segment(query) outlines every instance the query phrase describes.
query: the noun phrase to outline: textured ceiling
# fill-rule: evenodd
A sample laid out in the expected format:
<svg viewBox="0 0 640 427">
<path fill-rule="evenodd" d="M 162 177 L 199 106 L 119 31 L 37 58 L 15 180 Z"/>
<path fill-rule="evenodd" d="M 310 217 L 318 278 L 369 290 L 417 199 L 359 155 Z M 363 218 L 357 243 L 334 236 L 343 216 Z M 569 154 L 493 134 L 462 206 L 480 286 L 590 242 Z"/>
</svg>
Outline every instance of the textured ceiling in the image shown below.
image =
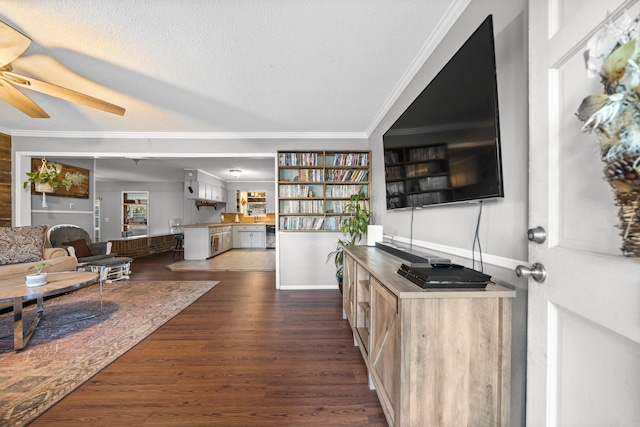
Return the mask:
<svg viewBox="0 0 640 427">
<path fill-rule="evenodd" d="M 191 135 L 259 137 L 367 137 L 425 58 L 438 35 L 444 33 L 449 19 L 469 0 L 127 0 L 1 0 L 0 19 L 33 40 L 26 52 L 12 63 L 14 71 L 94 96 L 125 108 L 127 113 L 121 117 L 24 89 L 20 89 L 52 116 L 48 119 L 31 119 L 0 99 L 0 131 L 14 135 L 97 136 L 131 137 L 162 134 L 179 138 Z M 228 172 L 228 162 L 213 160 L 219 167 L 208 171 L 219 176 Z M 265 160 L 261 169 L 273 179 L 272 160 Z M 115 160 L 110 166 L 112 179 L 120 167 Z M 122 171 L 130 169 L 130 160 L 120 160 Z M 240 164 L 247 159 L 235 159 Z"/>
<path fill-rule="evenodd" d="M 451 0 L 275 0 L 269 1 L 247 0 L 1 0 L 0 19 L 32 39 L 32 45 L 13 64 L 15 71 L 90 94 L 126 108 L 126 116 L 120 117 L 23 89 L 51 115 L 51 119 L 31 119 L 0 100 L 0 128 L 23 131 L 98 132 L 349 133 L 366 133 L 375 124 L 376 119 L 452 4 Z"/>
</svg>

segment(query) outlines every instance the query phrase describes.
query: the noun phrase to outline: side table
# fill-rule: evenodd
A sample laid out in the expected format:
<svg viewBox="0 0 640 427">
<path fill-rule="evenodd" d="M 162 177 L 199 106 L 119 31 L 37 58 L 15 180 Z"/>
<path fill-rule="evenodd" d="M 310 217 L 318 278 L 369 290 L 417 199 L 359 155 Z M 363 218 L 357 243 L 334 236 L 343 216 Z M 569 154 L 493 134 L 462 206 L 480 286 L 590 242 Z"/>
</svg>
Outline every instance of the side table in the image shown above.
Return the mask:
<svg viewBox="0 0 640 427">
<path fill-rule="evenodd" d="M 100 274 L 100 282 L 110 283 L 114 281 L 126 279 L 130 279 L 130 265 L 133 259 L 128 257 L 114 257 L 80 264 L 77 268 L 78 271 L 91 271 Z"/>
</svg>

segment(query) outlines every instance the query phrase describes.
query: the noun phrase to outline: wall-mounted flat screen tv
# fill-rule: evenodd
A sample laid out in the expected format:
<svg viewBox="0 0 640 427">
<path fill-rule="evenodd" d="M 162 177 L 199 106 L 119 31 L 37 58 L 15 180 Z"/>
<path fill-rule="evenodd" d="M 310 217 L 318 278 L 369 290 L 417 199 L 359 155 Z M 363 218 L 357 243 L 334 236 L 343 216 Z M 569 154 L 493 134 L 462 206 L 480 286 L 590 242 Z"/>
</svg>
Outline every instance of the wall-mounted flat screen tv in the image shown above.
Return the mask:
<svg viewBox="0 0 640 427">
<path fill-rule="evenodd" d="M 383 136 L 387 209 L 398 209 L 499 198 L 504 196 L 501 157 L 494 38 L 492 18 L 490 14 L 485 20 Z"/>
</svg>

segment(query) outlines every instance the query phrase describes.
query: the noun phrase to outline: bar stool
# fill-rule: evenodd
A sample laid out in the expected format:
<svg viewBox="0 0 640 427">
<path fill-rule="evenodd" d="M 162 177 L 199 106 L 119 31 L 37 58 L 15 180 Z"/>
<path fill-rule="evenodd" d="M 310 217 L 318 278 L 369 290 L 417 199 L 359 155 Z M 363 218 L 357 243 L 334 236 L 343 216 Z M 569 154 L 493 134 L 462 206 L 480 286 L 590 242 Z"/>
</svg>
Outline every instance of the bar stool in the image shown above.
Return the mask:
<svg viewBox="0 0 640 427">
<path fill-rule="evenodd" d="M 175 237 L 175 243 L 173 251 L 172 258 L 174 258 L 176 254 L 177 253 L 184 252 L 184 234 L 176 234 Z"/>
</svg>

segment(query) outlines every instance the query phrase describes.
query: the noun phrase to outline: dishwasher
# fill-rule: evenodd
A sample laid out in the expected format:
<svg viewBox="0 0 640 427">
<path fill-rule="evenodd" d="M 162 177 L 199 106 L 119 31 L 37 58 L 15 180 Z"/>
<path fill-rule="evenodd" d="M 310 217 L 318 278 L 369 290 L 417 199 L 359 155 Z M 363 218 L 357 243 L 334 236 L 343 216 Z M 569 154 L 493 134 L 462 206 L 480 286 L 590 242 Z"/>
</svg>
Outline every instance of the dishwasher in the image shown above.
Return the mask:
<svg viewBox="0 0 640 427">
<path fill-rule="evenodd" d="M 269 249 L 275 249 L 276 247 L 276 226 L 274 225 L 266 225 L 266 248 Z"/>
</svg>

